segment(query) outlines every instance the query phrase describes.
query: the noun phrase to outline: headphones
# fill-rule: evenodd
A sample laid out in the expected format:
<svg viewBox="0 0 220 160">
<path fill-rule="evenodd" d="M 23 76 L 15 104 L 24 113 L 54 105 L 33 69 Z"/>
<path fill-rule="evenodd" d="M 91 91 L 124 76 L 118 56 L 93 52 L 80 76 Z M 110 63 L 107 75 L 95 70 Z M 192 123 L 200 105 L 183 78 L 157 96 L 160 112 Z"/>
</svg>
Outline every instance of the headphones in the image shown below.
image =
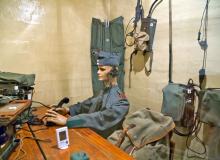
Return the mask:
<svg viewBox="0 0 220 160">
<path fill-rule="evenodd" d="M 197 39 L 200 46 L 202 50 L 207 50 L 208 46 L 207 41 L 206 39 L 202 40 L 200 40 L 201 34 L 200 30 L 198 33 L 198 38 Z"/>
<path fill-rule="evenodd" d="M 113 66 L 111 72 L 110 70 L 109 75 L 113 77 L 113 78 L 117 76 L 118 76 L 118 70 L 116 66 Z"/>
</svg>

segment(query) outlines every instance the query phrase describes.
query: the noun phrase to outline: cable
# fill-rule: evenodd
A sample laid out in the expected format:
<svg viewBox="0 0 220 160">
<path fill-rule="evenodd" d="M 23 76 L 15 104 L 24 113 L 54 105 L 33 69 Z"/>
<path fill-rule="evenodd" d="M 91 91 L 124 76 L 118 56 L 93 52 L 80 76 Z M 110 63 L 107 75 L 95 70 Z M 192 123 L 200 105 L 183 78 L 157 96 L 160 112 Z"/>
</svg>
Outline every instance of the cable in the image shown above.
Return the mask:
<svg viewBox="0 0 220 160">
<path fill-rule="evenodd" d="M 207 57 L 207 50 L 208 46 L 207 37 L 208 19 L 208 7 L 210 0 L 207 0 L 206 3 L 205 7 L 203 11 L 202 16 L 200 23 L 199 32 L 198 30 L 198 35 L 197 39 L 200 46 L 203 51 L 203 56 L 202 67 L 199 71 L 199 78 L 200 88 L 203 89 L 205 88 L 206 82 L 206 73 L 205 73 Z M 202 34 L 201 32 L 202 30 Z"/>
<path fill-rule="evenodd" d="M 30 113 L 31 107 L 28 107 L 27 114 L 26 111 L 22 114 L 18 116 L 17 121 L 16 119 L 16 124 L 21 124 L 19 125 L 26 123 L 27 122 L 29 117 L 30 117 Z"/>
<path fill-rule="evenodd" d="M 182 133 L 175 128 L 174 129 L 174 133 L 175 133 L 180 136 L 187 136 L 187 137 L 191 135 L 197 131 L 198 130 L 199 122 L 197 122 L 198 120 L 198 118 L 195 118 L 194 124 L 191 126 L 193 128 L 189 128 L 189 129 L 188 133 Z M 197 115 L 196 117 L 198 117 Z"/>
<path fill-rule="evenodd" d="M 15 157 L 14 160 L 18 160 L 18 157 L 20 160 L 21 158 L 21 157 L 19 158 L 19 156 L 21 151 L 25 154 L 22 156 L 23 158 L 25 156 L 26 152 L 22 149 L 23 145 L 23 139 L 24 138 L 20 139 L 19 144 L 19 148 Z"/>
<path fill-rule="evenodd" d="M 34 130 L 32 131 L 35 132 L 45 130 L 49 128 L 50 127 L 44 127 L 46 128 L 42 128 Z M 22 130 L 26 130 L 24 131 L 30 132 L 30 130 L 22 128 L 20 129 Z"/>
<path fill-rule="evenodd" d="M 44 104 L 44 103 L 38 101 L 34 101 L 32 100 L 33 103 L 38 103 L 47 108 L 51 109 L 51 107 L 49 107 L 49 106 Z"/>
<path fill-rule="evenodd" d="M 201 32 L 201 30 L 202 26 L 206 23 L 202 22 L 205 20 L 206 22 L 207 17 L 208 19 L 207 15 L 208 11 L 208 7 L 210 0 L 207 0 L 205 7 L 203 11 L 202 18 L 201 18 L 199 30 L 198 35 L 198 40 L 200 40 Z M 204 17 L 205 13 L 206 15 L 205 19 L 204 18 Z M 204 27 L 203 30 L 204 32 Z M 203 25 L 203 23 L 204 23 L 204 24 Z M 204 38 L 204 35 L 203 36 Z"/>
<path fill-rule="evenodd" d="M 41 153 L 44 158 L 44 160 L 47 160 L 46 156 L 38 141 L 38 139 L 36 142 L 39 148 Z M 37 139 L 30 125 L 27 123 L 31 133 L 33 137 Z"/>
<path fill-rule="evenodd" d="M 134 38 L 134 35 L 136 31 L 138 21 L 142 19 L 144 15 L 143 5 L 142 4 L 142 0 L 137 0 L 137 3 L 135 9 L 135 17 L 131 18 L 129 21 L 128 25 L 126 26 L 125 35 L 125 44 L 130 47 L 134 45 L 135 42 L 131 43 L 133 44 L 128 44 L 127 41 L 127 37 L 129 37 L 129 36 Z M 133 20 L 133 30 L 131 32 L 127 33 L 127 31 L 128 27 L 132 20 Z"/>
<path fill-rule="evenodd" d="M 130 62 L 129 75 L 129 88 L 131 88 L 131 74 L 133 66 L 132 62 L 133 56 L 134 55 L 138 54 L 137 53 L 137 50 L 135 50 L 131 53 L 130 58 Z"/>
<path fill-rule="evenodd" d="M 134 41 L 132 44 L 128 44 L 127 39 L 127 37 L 133 37 L 135 30 L 135 28 L 133 28 L 133 30 L 131 32 L 127 33 L 128 27 L 129 26 L 131 22 L 135 17 L 132 17 L 129 21 L 129 22 L 126 27 L 125 32 L 125 41 L 126 45 L 130 47 L 134 45 Z"/>
<path fill-rule="evenodd" d="M 163 0 L 160 0 L 157 4 L 156 3 L 154 7 L 152 7 L 151 11 L 148 16 L 149 17 L 151 17 L 153 13 L 156 8 Z"/>
<path fill-rule="evenodd" d="M 137 0 L 137 4 L 135 10 L 135 18 L 133 22 L 134 24 L 134 28 L 138 27 L 137 26 L 138 21 L 142 18 L 143 18 L 144 14 L 143 5 L 142 4 L 142 0 Z"/>
<path fill-rule="evenodd" d="M 25 150 L 23 150 L 23 147 L 22 149 L 24 142 L 23 144 L 24 139 L 30 139 L 38 141 L 47 142 L 51 142 L 51 140 L 49 139 L 41 139 L 33 137 L 28 136 L 24 136 L 26 137 L 21 137 L 23 138 L 19 139 L 19 148 L 15 157 L 14 160 L 19 160 L 25 157 L 26 153 L 27 154 Z M 19 156 L 22 151 L 23 153 L 23 155 L 21 156 Z M 28 131 L 27 129 L 26 131 Z"/>
<path fill-rule="evenodd" d="M 203 123 L 199 122 L 199 129 L 195 132 L 195 136 L 193 137 L 191 141 L 195 139 L 196 138 L 198 142 L 202 145 L 203 149 L 204 149 L 203 152 L 199 152 L 194 150 L 195 149 L 190 148 L 190 147 L 188 143 L 189 139 L 189 135 L 187 138 L 186 142 L 186 146 L 188 150 L 187 149 L 187 157 L 190 158 L 199 158 L 204 159 L 206 158 L 206 154 L 207 152 L 206 147 L 204 143 L 198 136 L 198 134 L 201 128 L 201 124 Z M 204 157 L 196 156 L 198 155 L 190 156 L 189 157 L 189 153 L 188 151 L 190 151 L 200 155 L 204 155 L 205 153 L 205 156 Z"/>
<path fill-rule="evenodd" d="M 152 13 L 152 10 L 154 6 L 158 0 L 155 0 L 152 4 L 149 10 L 148 16 L 149 14 L 149 17 Z"/>
</svg>

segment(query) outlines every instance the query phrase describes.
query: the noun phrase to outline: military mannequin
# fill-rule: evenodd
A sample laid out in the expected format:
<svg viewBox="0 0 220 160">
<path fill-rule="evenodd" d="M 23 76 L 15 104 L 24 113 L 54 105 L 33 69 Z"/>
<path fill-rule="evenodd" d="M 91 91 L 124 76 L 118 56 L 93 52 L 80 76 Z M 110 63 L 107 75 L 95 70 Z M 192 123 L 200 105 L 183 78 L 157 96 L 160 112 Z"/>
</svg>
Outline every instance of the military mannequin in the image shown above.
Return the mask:
<svg viewBox="0 0 220 160">
<path fill-rule="evenodd" d="M 89 98 L 83 101 L 73 105 L 66 107 L 47 110 L 49 111 L 45 114 L 47 115 L 46 121 L 55 123 L 58 125 L 67 125 L 68 128 L 78 128 L 87 127 L 92 129 L 99 134 L 105 138 L 107 137 L 116 130 L 122 128 L 122 123 L 129 110 L 129 103 L 127 99 L 123 93 L 122 93 L 117 84 L 117 80 L 118 68 L 120 60 L 120 57 L 115 53 L 101 51 L 94 53 L 97 57 L 98 73 L 98 79 L 104 83 L 105 88 L 100 92 L 98 96 Z M 66 114 L 70 114 L 70 117 L 65 116 Z"/>
</svg>

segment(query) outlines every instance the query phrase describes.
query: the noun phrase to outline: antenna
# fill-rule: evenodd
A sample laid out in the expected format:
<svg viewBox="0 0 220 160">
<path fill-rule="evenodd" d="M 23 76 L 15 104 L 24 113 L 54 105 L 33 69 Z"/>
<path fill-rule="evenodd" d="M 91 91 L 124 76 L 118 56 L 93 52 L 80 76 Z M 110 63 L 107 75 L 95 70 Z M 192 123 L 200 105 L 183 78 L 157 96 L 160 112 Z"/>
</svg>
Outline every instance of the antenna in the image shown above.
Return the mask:
<svg viewBox="0 0 220 160">
<path fill-rule="evenodd" d="M 172 0 L 169 0 L 169 83 L 172 83 L 172 78 L 173 64 L 173 60 L 172 45 Z"/>
</svg>

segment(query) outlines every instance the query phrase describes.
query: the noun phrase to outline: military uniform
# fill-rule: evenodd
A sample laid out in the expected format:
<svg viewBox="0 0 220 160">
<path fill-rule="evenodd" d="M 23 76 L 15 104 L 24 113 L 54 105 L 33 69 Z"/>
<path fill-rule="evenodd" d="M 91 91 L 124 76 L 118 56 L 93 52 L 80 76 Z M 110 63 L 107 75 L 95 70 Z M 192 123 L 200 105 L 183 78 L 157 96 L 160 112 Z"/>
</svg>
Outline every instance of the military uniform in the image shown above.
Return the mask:
<svg viewBox="0 0 220 160">
<path fill-rule="evenodd" d="M 72 105 L 69 109 L 71 117 L 67 121 L 67 125 L 69 128 L 73 128 L 88 127 L 92 129 L 105 138 L 109 136 L 113 131 L 122 127 L 122 123 L 129 110 L 129 103 L 127 99 L 116 84 L 112 86 L 102 89 L 98 96 L 92 97 L 82 102 Z M 106 66 L 112 66 L 119 67 L 120 58 L 117 53 L 113 53 L 101 51 L 94 53 L 97 57 L 97 65 Z M 118 76 L 115 73 L 110 76 Z"/>
<path fill-rule="evenodd" d="M 99 134 L 106 138 L 108 136 L 115 130 L 120 128 L 123 126 L 121 126 L 125 116 L 127 115 L 129 108 L 129 103 L 126 98 L 117 85 L 109 88 L 105 88 L 97 97 L 92 97 L 80 103 L 75 104 L 71 106 L 70 107 L 70 115 L 73 117 L 68 118 L 67 122 L 67 126 L 70 128 L 87 127 L 91 128 L 97 132 Z"/>
</svg>

